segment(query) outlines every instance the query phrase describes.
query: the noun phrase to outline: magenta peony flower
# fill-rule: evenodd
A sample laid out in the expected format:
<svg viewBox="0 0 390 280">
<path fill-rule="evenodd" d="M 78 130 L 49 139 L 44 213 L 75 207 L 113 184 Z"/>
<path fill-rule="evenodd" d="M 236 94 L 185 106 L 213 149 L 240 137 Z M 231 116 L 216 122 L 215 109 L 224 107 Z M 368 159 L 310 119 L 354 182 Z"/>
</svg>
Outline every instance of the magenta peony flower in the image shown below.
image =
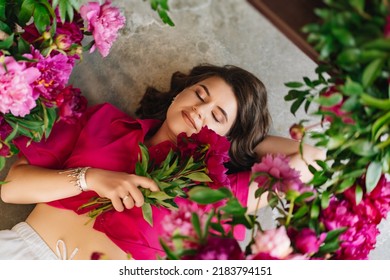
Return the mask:
<svg viewBox="0 0 390 280">
<path fill-rule="evenodd" d="M 294 190 L 299 191 L 304 189 L 305 187 L 298 177 L 300 177 L 300 173 L 294 169 L 289 166 L 289 160 L 287 156 L 283 155 L 274 155 L 268 154 L 263 156 L 260 162 L 253 165 L 251 171 L 256 177 L 254 180 L 258 183 L 259 187 L 264 187 L 271 182 L 273 183 L 272 188 L 277 191 L 285 193 L 289 190 Z"/>
<path fill-rule="evenodd" d="M 370 223 L 366 216 L 360 216 L 354 212 L 354 207 L 349 200 L 345 200 L 339 201 L 335 199 L 332 199 L 328 207 L 321 214 L 320 219 L 324 224 L 326 229 L 330 231 L 338 228 L 347 227 L 346 231 L 340 235 L 340 242 L 341 240 L 340 249 L 335 254 L 334 258 L 339 259 L 367 259 L 369 252 L 375 247 L 376 239 L 379 232 L 374 223 Z"/>
<path fill-rule="evenodd" d="M 317 252 L 318 252 L 319 248 L 324 241 L 326 237 L 326 233 L 323 233 L 318 236 L 316 234 L 312 229 L 308 228 L 304 228 L 304 229 L 297 231 L 296 230 L 291 234 L 289 234 L 290 238 L 292 239 L 296 249 L 301 253 L 311 255 Z"/>
<path fill-rule="evenodd" d="M 254 243 L 251 247 L 253 257 L 255 258 L 258 254 L 262 253 L 262 257 L 268 255 L 273 258 L 280 259 L 284 259 L 288 257 L 292 252 L 291 242 L 286 232 L 285 227 L 279 227 L 279 228 L 263 231 L 265 232 L 258 232 L 254 238 Z"/>
<path fill-rule="evenodd" d="M 213 236 L 208 238 L 207 243 L 198 248 L 196 254 L 187 256 L 183 259 L 200 260 L 244 260 L 244 254 L 241 249 L 236 239 L 232 238 L 225 238 Z"/>
<path fill-rule="evenodd" d="M 230 182 L 226 174 L 227 170 L 225 164 L 230 160 L 229 155 L 230 143 L 226 137 L 219 135 L 206 126 L 201 129 L 199 133 L 195 133 L 188 137 L 183 133 L 179 134 L 177 138 L 177 146 L 184 158 L 193 156 L 195 162 L 203 159 L 205 161 L 207 168 L 207 173 L 213 182 L 209 183 L 210 187 L 217 188 L 224 186 L 229 186 Z"/>
<path fill-rule="evenodd" d="M 74 45 L 81 45 L 81 42 L 83 38 L 83 34 L 81 31 L 82 26 L 76 23 L 76 20 L 70 23 L 68 22 L 62 23 L 57 23 L 58 25 L 56 31 L 56 36 L 54 40 L 59 50 L 60 49 L 66 51 L 70 50 L 73 44 Z"/>
<path fill-rule="evenodd" d="M 346 124 L 354 124 L 355 122 L 349 115 L 349 114 L 341 109 L 343 105 L 346 100 L 345 96 L 344 99 L 339 102 L 339 103 L 332 106 L 320 106 L 320 111 L 325 112 L 330 112 L 334 114 L 338 117 L 342 119 L 342 121 Z M 322 96 L 327 97 L 329 97 L 338 92 L 337 88 L 335 86 L 331 86 L 326 92 L 322 94 Z M 325 115 L 324 120 L 329 122 L 333 122 L 333 117 L 330 115 Z"/>
<path fill-rule="evenodd" d="M 40 79 L 37 79 L 33 85 L 34 93 L 34 97 L 40 96 L 50 101 L 55 101 L 59 90 L 64 89 L 68 81 L 74 65 L 74 59 L 67 56 L 61 53 L 58 53 L 52 56 L 43 57 L 38 50 L 33 49 L 31 54 L 23 55 L 30 59 L 34 59 L 38 61 L 38 62 L 30 64 L 34 65 L 41 73 Z"/>
<path fill-rule="evenodd" d="M 35 97 L 32 89 L 31 84 L 40 77 L 40 73 L 36 67 L 26 67 L 26 64 L 18 62 L 12 57 L 4 57 L 4 63 L 5 67 L 0 67 L 0 112 L 4 114 L 11 113 L 14 115 L 23 117 L 31 112 L 29 111 L 36 106 Z"/>
<path fill-rule="evenodd" d="M 104 58 L 107 56 L 111 47 L 113 43 L 117 38 L 118 34 L 118 30 L 124 26 L 125 22 L 125 17 L 120 13 L 119 8 L 111 7 L 111 1 L 106 1 L 102 6 L 97 2 L 90 2 L 80 8 L 80 13 L 82 17 L 88 24 L 87 29 L 92 32 L 93 38 L 94 36 L 95 43 L 91 49 L 92 53 L 96 47 Z"/>
<path fill-rule="evenodd" d="M 384 30 L 384 37 L 386 38 L 390 38 L 390 16 L 387 16 L 386 18 L 386 22 Z"/>
<path fill-rule="evenodd" d="M 387 180 L 385 175 L 382 175 L 377 185 L 373 190 L 372 192 L 366 195 L 366 199 L 369 199 L 371 202 L 375 207 L 380 214 L 381 218 L 386 218 L 388 213 L 390 210 L 390 181 Z"/>
<path fill-rule="evenodd" d="M 72 86 L 68 86 L 60 92 L 56 98 L 56 103 L 59 109 L 59 114 L 60 118 L 69 123 L 74 123 L 85 111 L 87 107 L 87 99 L 81 95 L 81 91 L 77 88 L 73 88 Z"/>
<path fill-rule="evenodd" d="M 12 128 L 6 121 L 2 115 L 0 115 L 0 141 L 4 141 L 12 131 L 13 130 Z"/>
</svg>

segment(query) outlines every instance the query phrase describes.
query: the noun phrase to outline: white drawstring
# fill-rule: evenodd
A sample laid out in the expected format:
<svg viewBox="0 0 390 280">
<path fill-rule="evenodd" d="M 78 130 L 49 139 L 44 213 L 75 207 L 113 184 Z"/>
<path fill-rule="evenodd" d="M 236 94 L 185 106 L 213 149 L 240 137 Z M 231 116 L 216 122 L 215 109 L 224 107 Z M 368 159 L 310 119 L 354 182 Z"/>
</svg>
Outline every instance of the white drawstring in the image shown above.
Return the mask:
<svg viewBox="0 0 390 280">
<path fill-rule="evenodd" d="M 72 260 L 77 253 L 78 252 L 78 248 L 75 248 L 69 258 L 67 258 L 67 250 L 65 242 L 63 240 L 59 239 L 58 241 L 57 239 L 56 249 L 58 258 L 61 260 Z"/>
</svg>

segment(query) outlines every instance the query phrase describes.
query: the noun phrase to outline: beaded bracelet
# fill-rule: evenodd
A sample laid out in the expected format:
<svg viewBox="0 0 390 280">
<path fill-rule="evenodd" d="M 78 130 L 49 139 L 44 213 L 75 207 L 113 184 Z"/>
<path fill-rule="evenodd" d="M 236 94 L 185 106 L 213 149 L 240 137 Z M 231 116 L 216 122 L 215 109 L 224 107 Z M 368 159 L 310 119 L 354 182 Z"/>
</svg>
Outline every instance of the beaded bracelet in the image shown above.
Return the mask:
<svg viewBox="0 0 390 280">
<path fill-rule="evenodd" d="M 86 171 L 91 167 L 79 167 L 81 168 L 67 169 L 69 170 L 60 171 L 59 174 L 67 174 L 67 177 L 74 178 L 74 180 L 69 181 L 74 184 L 80 191 L 85 191 L 89 190 L 88 186 L 87 186 L 85 177 Z"/>
</svg>

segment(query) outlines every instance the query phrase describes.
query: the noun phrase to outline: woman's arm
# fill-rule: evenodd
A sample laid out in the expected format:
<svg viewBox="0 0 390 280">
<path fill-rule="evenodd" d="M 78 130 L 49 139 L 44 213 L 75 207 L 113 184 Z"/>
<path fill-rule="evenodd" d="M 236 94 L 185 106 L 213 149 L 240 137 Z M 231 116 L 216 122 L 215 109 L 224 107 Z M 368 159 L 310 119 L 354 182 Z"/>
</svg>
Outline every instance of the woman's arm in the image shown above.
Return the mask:
<svg viewBox="0 0 390 280">
<path fill-rule="evenodd" d="M 299 141 L 277 136 L 268 136 L 260 143 L 256 146 L 255 151 L 259 159 L 263 156 L 267 154 L 282 154 L 287 155 L 290 159 L 290 166 L 300 172 L 302 182 L 308 182 L 312 177 L 312 175 L 308 168 L 308 164 L 309 165 L 317 166 L 315 160 L 325 160 L 326 156 L 326 151 L 319 149 L 308 144 L 303 144 L 302 150 L 303 154 L 303 158 L 299 151 L 300 142 Z"/>
<path fill-rule="evenodd" d="M 290 159 L 289 163 L 291 167 L 300 172 L 300 179 L 304 182 L 309 182 L 313 175 L 308 168 L 308 164 L 318 167 L 315 160 L 325 160 L 326 156 L 326 151 L 317 148 L 307 144 L 303 144 L 302 150 L 303 152 L 303 159 L 299 151 L 300 142 L 295 140 L 277 136 L 267 136 L 263 141 L 256 146 L 255 151 L 259 159 L 266 154 L 282 154 L 287 155 Z M 257 183 L 253 182 L 250 186 L 248 200 L 248 212 L 255 212 L 258 201 L 254 196 L 254 193 L 258 187 Z M 262 196 L 258 209 L 267 205 L 267 199 L 266 201 L 267 192 Z"/>
<path fill-rule="evenodd" d="M 10 170 L 5 180 L 7 182 L 1 186 L 1 197 L 4 202 L 9 203 L 30 204 L 34 203 L 47 202 L 74 196 L 81 192 L 73 182 L 70 181 L 74 178 L 69 178 L 66 173 L 60 173 L 61 170 L 53 170 L 30 165 L 26 159 L 22 157 L 16 161 Z M 107 197 L 112 201 L 114 208 L 118 211 L 123 211 L 125 207 L 129 209 L 135 206 L 140 206 L 145 202 L 142 194 L 138 187 L 148 188 L 152 191 L 158 191 L 159 189 L 155 182 L 148 178 L 122 172 L 111 171 L 94 168 L 89 168 L 86 174 L 86 182 L 89 189 L 94 191 L 101 197 Z M 122 202 L 122 197 L 129 196 L 126 202 Z"/>
</svg>

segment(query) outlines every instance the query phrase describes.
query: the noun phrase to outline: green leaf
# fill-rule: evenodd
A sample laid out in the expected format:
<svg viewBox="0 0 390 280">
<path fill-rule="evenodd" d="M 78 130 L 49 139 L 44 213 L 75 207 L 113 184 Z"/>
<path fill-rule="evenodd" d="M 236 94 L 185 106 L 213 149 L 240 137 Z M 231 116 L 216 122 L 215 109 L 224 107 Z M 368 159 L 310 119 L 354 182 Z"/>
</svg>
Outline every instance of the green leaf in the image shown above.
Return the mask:
<svg viewBox="0 0 390 280">
<path fill-rule="evenodd" d="M 67 0 L 59 0 L 59 8 L 60 18 L 62 23 L 65 23 L 66 19 L 67 8 L 68 4 Z"/>
<path fill-rule="evenodd" d="M 19 37 L 18 40 L 18 51 L 20 54 L 24 54 L 29 52 L 30 50 L 30 46 L 28 42 L 26 41 L 21 37 Z"/>
<path fill-rule="evenodd" d="M 34 12 L 36 3 L 34 0 L 24 0 L 22 4 L 21 9 L 18 16 L 19 22 L 23 28 L 26 24 L 31 18 Z"/>
<path fill-rule="evenodd" d="M 332 32 L 333 34 L 340 43 L 345 46 L 351 47 L 355 45 L 355 40 L 352 34 L 347 29 L 343 28 L 335 27 L 337 28 L 332 28 Z"/>
<path fill-rule="evenodd" d="M 304 101 L 306 99 L 302 97 L 300 97 L 296 100 L 295 100 L 291 106 L 290 110 L 293 115 L 295 116 L 295 114 Z"/>
<path fill-rule="evenodd" d="M 288 82 L 284 84 L 286 85 L 285 86 L 289 87 L 290 88 L 299 88 L 303 86 L 304 84 L 300 82 Z"/>
<path fill-rule="evenodd" d="M 0 21 L 0 30 L 1 30 L 6 33 L 9 34 L 13 33 L 12 32 L 12 29 L 8 26 L 9 25 L 1 20 Z"/>
<path fill-rule="evenodd" d="M 207 187 L 195 187 L 188 191 L 189 199 L 200 204 L 208 204 L 217 202 L 226 198 L 228 198 L 228 195 L 224 192 L 219 189 L 211 189 Z"/>
<path fill-rule="evenodd" d="M 361 201 L 363 197 L 363 191 L 361 186 L 360 185 L 356 185 L 355 192 L 355 202 L 357 206 Z"/>
<path fill-rule="evenodd" d="M 310 218 L 313 219 L 317 219 L 319 215 L 320 211 L 320 206 L 318 204 L 318 200 L 316 200 L 312 205 L 310 213 Z"/>
<path fill-rule="evenodd" d="M 339 184 L 336 189 L 336 193 L 341 193 L 343 192 L 352 186 L 356 181 L 356 177 L 348 177 Z"/>
<path fill-rule="evenodd" d="M 202 239 L 202 234 L 201 225 L 199 217 L 197 213 L 193 212 L 191 215 L 191 221 L 195 231 L 199 237 L 199 239 Z"/>
<path fill-rule="evenodd" d="M 191 179 L 191 180 L 199 182 L 212 182 L 212 181 L 208 175 L 206 173 L 202 172 L 194 172 L 182 177 L 186 178 Z"/>
<path fill-rule="evenodd" d="M 0 4 L 0 20 L 5 21 L 6 19 L 5 11 L 6 5 L 6 1 L 1 1 Z"/>
<path fill-rule="evenodd" d="M 372 127 L 372 138 L 375 140 L 377 140 L 382 133 L 382 132 L 387 130 L 388 129 L 382 130 L 380 129 L 383 127 L 388 127 L 390 122 L 390 110 L 388 113 L 382 116 L 375 121 Z"/>
<path fill-rule="evenodd" d="M 159 191 L 155 192 L 152 192 L 146 196 L 149 198 L 153 198 L 156 199 L 160 201 L 163 201 L 168 199 L 172 199 L 172 196 L 168 194 L 163 191 Z"/>
<path fill-rule="evenodd" d="M 371 96 L 367 94 L 363 93 L 360 97 L 360 100 L 362 104 L 376 108 L 387 111 L 390 111 L 390 99 L 382 99 Z"/>
<path fill-rule="evenodd" d="M 359 61 L 360 56 L 361 52 L 360 49 L 352 48 L 354 49 L 347 49 L 343 51 L 339 54 L 337 58 L 337 62 L 344 65 L 348 65 L 353 64 Z"/>
<path fill-rule="evenodd" d="M 338 228 L 334 230 L 332 230 L 328 232 L 327 231 L 327 235 L 325 239 L 325 242 L 328 242 L 338 238 L 338 237 L 348 229 L 347 227 L 340 227 L 342 228 Z"/>
<path fill-rule="evenodd" d="M 330 193 L 328 191 L 324 191 L 321 196 L 321 209 L 325 209 L 329 206 L 330 198 Z"/>
<path fill-rule="evenodd" d="M 381 38 L 374 40 L 370 41 L 362 46 L 362 48 L 367 49 L 375 49 L 387 51 L 390 51 L 390 39 L 388 38 Z"/>
<path fill-rule="evenodd" d="M 352 152 L 353 152 L 357 155 L 362 156 L 367 156 L 367 157 L 375 155 L 378 151 L 377 150 L 372 144 L 372 143 L 365 139 L 361 139 L 354 142 L 353 143 L 350 148 Z"/>
<path fill-rule="evenodd" d="M 18 132 L 19 126 L 17 123 L 16 124 L 13 128 L 13 130 L 7 137 L 4 142 L 7 143 L 8 143 L 14 139 Z"/>
<path fill-rule="evenodd" d="M 235 198 L 228 201 L 225 206 L 220 209 L 221 210 L 227 214 L 236 215 L 244 215 L 246 212 L 247 208 L 242 206 L 238 200 L 239 199 Z"/>
<path fill-rule="evenodd" d="M 333 240 L 335 241 L 328 242 L 321 246 L 319 249 L 318 253 L 323 254 L 325 254 L 333 252 L 339 249 L 340 245 L 340 241 L 338 240 Z"/>
<path fill-rule="evenodd" d="M 3 41 L 0 41 L 0 49 L 6 50 L 7 49 L 11 48 L 14 42 L 14 34 L 12 33 L 8 38 Z"/>
<path fill-rule="evenodd" d="M 382 165 L 381 163 L 377 161 L 373 161 L 368 165 L 365 181 L 366 189 L 367 193 L 370 193 L 377 185 L 379 181 L 382 174 Z"/>
<path fill-rule="evenodd" d="M 384 59 L 380 58 L 373 61 L 369 64 L 366 67 L 363 72 L 362 77 L 362 83 L 365 88 L 366 88 L 372 85 L 372 84 L 380 74 L 381 73 L 384 62 Z"/>
<path fill-rule="evenodd" d="M 5 167 L 6 159 L 5 157 L 1 156 L 0 157 L 0 171 Z M 1 185 L 5 182 L 0 182 L 0 186 Z"/>
<path fill-rule="evenodd" d="M 335 105 L 339 103 L 343 100 L 343 98 L 342 94 L 338 93 L 335 93 L 329 96 L 320 96 L 312 100 L 322 106 L 330 107 Z"/>
<path fill-rule="evenodd" d="M 145 220 L 146 221 L 147 221 L 149 225 L 153 227 L 152 209 L 151 205 L 148 203 L 144 203 L 141 208 L 142 210 L 143 216 Z"/>
<path fill-rule="evenodd" d="M 341 86 L 341 91 L 345 94 L 350 96 L 353 95 L 361 95 L 364 91 L 363 87 L 361 84 L 354 81 L 349 77 L 347 77 L 345 85 Z"/>
<path fill-rule="evenodd" d="M 308 213 L 309 209 L 309 207 L 305 204 L 297 209 L 295 213 L 293 213 L 293 219 L 296 220 L 297 220 L 303 217 Z"/>
<path fill-rule="evenodd" d="M 50 24 L 50 14 L 49 12 L 44 5 L 36 5 L 35 8 L 33 15 L 35 25 L 40 34 L 41 34 L 48 29 L 47 28 Z"/>
<path fill-rule="evenodd" d="M 349 4 L 359 12 L 362 13 L 364 12 L 365 0 L 349 0 Z"/>
</svg>

